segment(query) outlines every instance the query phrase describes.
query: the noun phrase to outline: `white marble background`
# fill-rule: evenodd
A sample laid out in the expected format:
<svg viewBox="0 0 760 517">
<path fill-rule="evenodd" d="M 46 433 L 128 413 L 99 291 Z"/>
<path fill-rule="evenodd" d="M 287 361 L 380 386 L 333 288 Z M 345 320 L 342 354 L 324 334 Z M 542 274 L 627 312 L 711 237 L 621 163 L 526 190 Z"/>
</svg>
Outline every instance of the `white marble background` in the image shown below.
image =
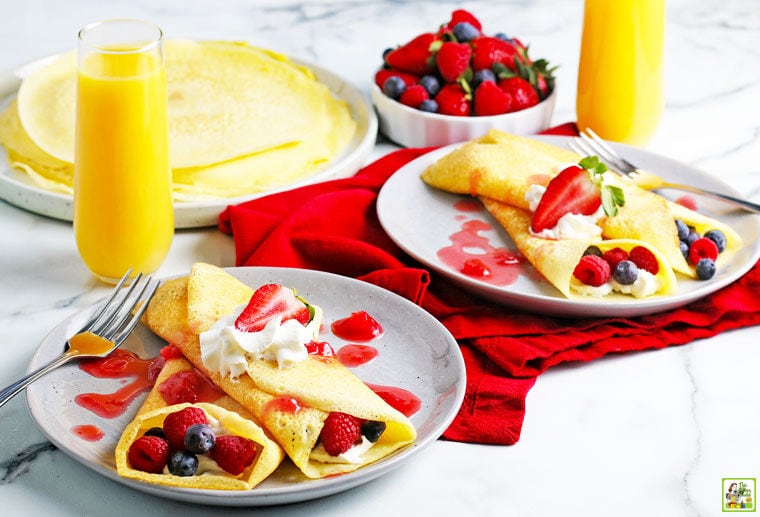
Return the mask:
<svg viewBox="0 0 760 517">
<path fill-rule="evenodd" d="M 522 440 L 513 447 L 490 447 L 438 441 L 406 465 L 369 484 L 335 496 L 308 503 L 257 510 L 224 510 L 228 514 L 287 515 L 632 515 L 692 516 L 720 514 L 722 477 L 760 477 L 759 329 L 746 329 L 678 348 L 603 359 L 590 364 L 562 366 L 544 374 L 530 393 Z M 557 123 L 574 119 L 574 93 L 581 27 L 582 0 L 429 2 L 380 0 L 222 1 L 0 0 L 0 70 L 8 70 L 36 58 L 73 48 L 77 28 L 97 19 L 136 16 L 162 25 L 168 36 L 245 40 L 326 66 L 367 92 L 382 50 L 442 22 L 455 7 L 469 8 L 484 21 L 486 31 L 512 33 L 531 43 L 531 52 L 560 65 Z M 659 131 L 648 148 L 716 175 L 760 202 L 760 5 L 756 0 L 676 0 L 667 2 L 666 77 L 666 108 Z M 38 343 L 57 322 L 101 297 L 105 289 L 92 281 L 77 256 L 70 225 L 33 215 L 0 201 L 0 385 L 10 384 L 24 372 Z M 221 510 L 170 502 L 127 489 L 100 476 L 48 446 L 31 419 L 22 396 L 0 409 L 0 512 L 17 515 L 216 515 Z M 196 260 L 233 265 L 232 240 L 211 229 L 178 232 L 161 275 L 181 274 Z M 372 157 L 379 156 L 393 147 L 381 142 Z"/>
</svg>

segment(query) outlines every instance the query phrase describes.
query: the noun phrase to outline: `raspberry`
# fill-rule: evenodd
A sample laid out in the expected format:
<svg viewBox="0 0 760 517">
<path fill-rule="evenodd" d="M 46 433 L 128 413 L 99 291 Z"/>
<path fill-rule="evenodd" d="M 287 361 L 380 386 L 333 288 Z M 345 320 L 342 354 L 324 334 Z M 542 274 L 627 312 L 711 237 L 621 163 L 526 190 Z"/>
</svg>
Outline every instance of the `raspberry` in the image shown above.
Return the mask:
<svg viewBox="0 0 760 517">
<path fill-rule="evenodd" d="M 401 95 L 399 101 L 403 104 L 413 108 L 418 109 L 422 102 L 429 99 L 429 95 L 424 86 L 419 84 L 407 87 Z"/>
<path fill-rule="evenodd" d="M 647 248 L 643 246 L 636 246 L 629 252 L 629 260 L 633 262 L 639 269 L 645 270 L 654 275 L 656 275 L 659 271 L 659 263 L 653 253 Z"/>
<path fill-rule="evenodd" d="M 257 453 L 255 443 L 250 440 L 239 436 L 226 435 L 222 436 L 218 436 L 214 446 L 209 453 L 209 456 L 223 469 L 233 475 L 238 475 L 244 471 L 254 460 Z"/>
<path fill-rule="evenodd" d="M 584 284 L 596 287 L 603 285 L 610 279 L 610 265 L 603 259 L 595 255 L 584 255 L 575 268 L 573 272 L 574 277 Z"/>
<path fill-rule="evenodd" d="M 331 412 L 324 422 L 324 426 L 320 434 L 320 439 L 327 453 L 332 456 L 337 456 L 349 450 L 361 436 L 361 422 L 358 418 L 348 414 L 339 412 Z"/>
<path fill-rule="evenodd" d="M 693 197 L 688 195 L 684 195 L 675 200 L 676 203 L 689 209 L 696 211 L 698 207 L 696 201 Z"/>
<path fill-rule="evenodd" d="M 616 247 L 603 253 L 603 258 L 609 265 L 611 269 L 615 268 L 620 261 L 628 259 L 628 253 L 624 250 L 618 247 Z"/>
<path fill-rule="evenodd" d="M 161 473 L 166 465 L 169 457 L 169 446 L 165 440 L 156 436 L 144 435 L 133 442 L 128 451 L 128 459 L 130 466 L 134 469 L 150 473 Z"/>
<path fill-rule="evenodd" d="M 188 407 L 170 414 L 165 419 L 163 425 L 163 429 L 169 445 L 172 450 L 183 450 L 185 447 L 185 437 L 187 429 L 193 424 L 202 423 L 206 425 L 207 421 L 205 413 L 202 409 L 194 407 Z"/>
<path fill-rule="evenodd" d="M 689 252 L 689 262 L 695 266 L 701 259 L 706 258 L 715 261 L 719 255 L 718 247 L 712 239 L 702 237 L 696 240 L 690 245 Z"/>
</svg>

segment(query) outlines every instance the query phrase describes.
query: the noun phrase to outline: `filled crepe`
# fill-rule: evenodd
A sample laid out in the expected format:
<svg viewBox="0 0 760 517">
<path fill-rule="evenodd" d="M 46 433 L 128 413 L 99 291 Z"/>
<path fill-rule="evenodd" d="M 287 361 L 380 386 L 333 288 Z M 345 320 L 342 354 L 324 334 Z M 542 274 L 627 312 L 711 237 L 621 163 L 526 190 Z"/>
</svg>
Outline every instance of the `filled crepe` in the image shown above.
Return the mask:
<svg viewBox="0 0 760 517">
<path fill-rule="evenodd" d="M 146 311 L 145 322 L 154 332 L 179 348 L 186 357 L 218 386 L 253 414 L 282 447 L 295 465 L 308 477 L 318 478 L 352 471 L 386 456 L 416 440 L 416 430 L 407 418 L 389 405 L 333 356 L 322 351 L 330 348 L 318 342 L 322 311 L 295 296 L 291 289 L 269 283 L 254 291 L 220 269 L 206 264 L 195 264 L 188 278 L 176 279 L 161 286 Z M 360 426 L 361 433 L 353 437 L 349 446 L 336 448 L 332 430 L 343 425 L 344 418 L 349 426 Z"/>
<path fill-rule="evenodd" d="M 250 413 L 233 399 L 217 388 L 185 359 L 176 355 L 167 359 L 154 385 L 134 419 L 125 429 L 117 445 L 115 454 L 117 471 L 121 476 L 147 482 L 173 486 L 221 490 L 244 490 L 251 489 L 269 476 L 279 465 L 284 457 L 283 451 L 265 432 Z M 200 459 L 197 470 L 191 475 L 180 475 L 172 473 L 168 465 L 159 472 L 146 471 L 144 464 L 130 460 L 130 452 L 133 444 L 150 430 L 163 429 L 167 416 L 181 411 L 188 407 L 193 407 L 203 412 L 207 423 L 212 423 L 217 436 L 225 435 L 240 437 L 253 443 L 254 456 L 240 473 L 228 472 L 210 457 L 195 456 Z"/>
<path fill-rule="evenodd" d="M 606 296 L 614 291 L 639 298 L 669 294 L 674 290 L 676 283 L 675 275 L 662 255 L 654 248 L 643 242 L 627 239 L 603 240 L 599 237 L 552 239 L 540 237 L 531 232 L 531 216 L 530 212 L 487 198 L 480 198 L 485 207 L 505 229 L 521 253 L 542 275 L 564 295 L 569 298 L 579 298 L 585 296 Z M 612 274 L 607 274 L 605 279 L 594 285 L 577 272 L 579 265 L 591 249 L 602 255 L 614 250 L 622 250 L 628 257 L 635 248 L 645 249 L 656 262 L 656 266 L 649 265 L 650 271 L 641 268 L 633 282 L 623 284 L 617 281 Z"/>
</svg>

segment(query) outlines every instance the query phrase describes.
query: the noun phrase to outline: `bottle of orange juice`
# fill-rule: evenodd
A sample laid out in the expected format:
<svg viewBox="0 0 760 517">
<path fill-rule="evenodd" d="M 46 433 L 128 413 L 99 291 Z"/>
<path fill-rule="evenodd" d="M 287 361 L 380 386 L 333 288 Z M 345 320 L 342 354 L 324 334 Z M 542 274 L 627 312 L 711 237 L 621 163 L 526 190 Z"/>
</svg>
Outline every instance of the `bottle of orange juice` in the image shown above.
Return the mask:
<svg viewBox="0 0 760 517">
<path fill-rule="evenodd" d="M 74 229 L 78 250 L 84 262 L 97 277 L 108 282 L 116 281 L 131 267 L 135 272 L 155 272 L 167 255 L 173 236 L 174 228 L 168 141 L 167 98 L 160 28 L 135 20 L 111 20 L 86 26 L 79 34 L 74 194 Z"/>
<path fill-rule="evenodd" d="M 663 101 L 663 79 L 662 62 L 665 16 L 665 0 L 585 0 L 584 16 L 576 102 L 578 129 L 590 128 L 605 139 L 637 145 L 645 145 L 655 132 L 661 114 Z"/>
</svg>

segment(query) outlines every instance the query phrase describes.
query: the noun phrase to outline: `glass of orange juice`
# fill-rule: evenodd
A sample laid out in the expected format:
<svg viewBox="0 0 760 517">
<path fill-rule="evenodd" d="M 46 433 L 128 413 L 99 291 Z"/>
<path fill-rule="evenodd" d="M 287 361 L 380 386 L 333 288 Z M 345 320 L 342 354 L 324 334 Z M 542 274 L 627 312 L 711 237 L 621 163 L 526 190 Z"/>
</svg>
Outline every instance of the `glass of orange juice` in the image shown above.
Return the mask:
<svg viewBox="0 0 760 517">
<path fill-rule="evenodd" d="M 644 146 L 653 136 L 661 115 L 663 100 L 663 67 L 662 63 L 665 19 L 665 0 L 585 0 L 576 103 L 577 121 L 580 130 L 590 128 L 604 139 Z"/>
<path fill-rule="evenodd" d="M 78 250 L 85 264 L 101 280 L 114 283 L 131 267 L 134 274 L 154 272 L 165 259 L 172 241 L 174 228 L 168 136 L 166 83 L 162 51 L 162 30 L 144 21 L 123 19 L 98 22 L 85 27 L 79 32 L 73 225 Z"/>
</svg>

